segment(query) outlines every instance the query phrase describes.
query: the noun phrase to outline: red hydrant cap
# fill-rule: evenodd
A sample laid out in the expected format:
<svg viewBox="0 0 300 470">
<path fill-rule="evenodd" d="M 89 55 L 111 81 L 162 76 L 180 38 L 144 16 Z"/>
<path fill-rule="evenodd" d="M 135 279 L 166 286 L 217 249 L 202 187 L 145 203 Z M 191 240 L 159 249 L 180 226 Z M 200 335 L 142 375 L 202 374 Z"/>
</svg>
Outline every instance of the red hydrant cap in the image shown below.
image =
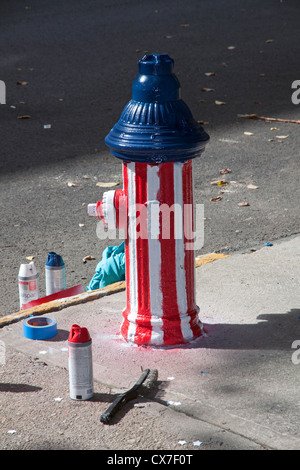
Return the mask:
<svg viewBox="0 0 300 470">
<path fill-rule="evenodd" d="M 69 336 L 68 341 L 72 343 L 83 343 L 91 341 L 91 338 L 87 328 L 83 327 L 78 326 L 80 325 L 74 324 L 71 328 Z"/>
</svg>

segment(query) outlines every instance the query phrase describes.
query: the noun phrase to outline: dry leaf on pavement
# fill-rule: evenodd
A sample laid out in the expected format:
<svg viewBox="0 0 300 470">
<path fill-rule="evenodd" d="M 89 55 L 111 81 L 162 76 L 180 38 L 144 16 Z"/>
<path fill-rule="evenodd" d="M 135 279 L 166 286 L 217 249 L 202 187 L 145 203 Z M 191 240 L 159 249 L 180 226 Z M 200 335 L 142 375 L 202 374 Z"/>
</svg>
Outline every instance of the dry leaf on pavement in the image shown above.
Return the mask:
<svg viewBox="0 0 300 470">
<path fill-rule="evenodd" d="M 242 207 L 245 206 L 250 206 L 250 205 L 248 202 L 244 201 L 243 201 L 239 203 L 238 202 L 238 206 Z"/>
<path fill-rule="evenodd" d="M 98 182 L 97 181 L 96 186 L 103 187 L 113 187 L 118 185 L 121 183 L 118 181 L 116 182 Z"/>
</svg>

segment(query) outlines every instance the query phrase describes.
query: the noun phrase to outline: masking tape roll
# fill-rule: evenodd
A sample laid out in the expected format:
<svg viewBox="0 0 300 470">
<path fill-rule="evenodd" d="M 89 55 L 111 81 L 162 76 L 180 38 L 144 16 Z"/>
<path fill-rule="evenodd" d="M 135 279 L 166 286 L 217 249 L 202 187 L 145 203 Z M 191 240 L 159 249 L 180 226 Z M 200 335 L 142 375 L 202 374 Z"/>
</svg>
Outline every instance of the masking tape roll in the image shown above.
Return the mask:
<svg viewBox="0 0 300 470">
<path fill-rule="evenodd" d="M 54 337 L 57 333 L 57 323 L 54 318 L 41 316 L 42 317 L 31 316 L 23 321 L 23 333 L 25 337 L 30 339 L 37 340 L 43 340 L 48 339 Z"/>
</svg>

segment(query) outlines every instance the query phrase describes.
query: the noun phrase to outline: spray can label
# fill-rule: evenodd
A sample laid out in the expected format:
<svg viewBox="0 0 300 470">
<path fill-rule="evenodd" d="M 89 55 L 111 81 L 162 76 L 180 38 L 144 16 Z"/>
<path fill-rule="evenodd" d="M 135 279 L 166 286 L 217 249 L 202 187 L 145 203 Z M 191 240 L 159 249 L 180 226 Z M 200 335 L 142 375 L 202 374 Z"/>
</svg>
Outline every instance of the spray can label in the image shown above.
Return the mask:
<svg viewBox="0 0 300 470">
<path fill-rule="evenodd" d="M 31 301 L 35 300 L 39 298 L 39 276 L 37 272 L 35 267 L 34 262 L 27 264 L 22 264 L 20 267 L 18 279 L 19 289 L 19 294 L 20 308 L 21 310 L 23 305 Z"/>
</svg>

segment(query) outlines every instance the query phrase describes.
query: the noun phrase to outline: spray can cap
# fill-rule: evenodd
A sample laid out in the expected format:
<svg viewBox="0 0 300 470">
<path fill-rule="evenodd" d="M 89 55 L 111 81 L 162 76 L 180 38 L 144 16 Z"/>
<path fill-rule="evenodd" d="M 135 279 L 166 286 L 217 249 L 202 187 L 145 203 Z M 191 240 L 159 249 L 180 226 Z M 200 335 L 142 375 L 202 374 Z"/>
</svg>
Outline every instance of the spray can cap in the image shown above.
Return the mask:
<svg viewBox="0 0 300 470">
<path fill-rule="evenodd" d="M 91 338 L 87 328 L 83 327 L 81 327 L 77 324 L 73 324 L 70 331 L 68 341 L 72 343 L 85 343 L 91 341 Z"/>
<path fill-rule="evenodd" d="M 58 267 L 63 266 L 64 266 L 64 263 L 62 257 L 54 252 L 49 252 L 47 257 L 46 266 Z"/>
<path fill-rule="evenodd" d="M 31 263 L 26 264 L 22 264 L 20 265 L 19 276 L 24 277 L 29 277 L 37 275 L 37 270 L 34 261 L 29 262 Z"/>
</svg>

